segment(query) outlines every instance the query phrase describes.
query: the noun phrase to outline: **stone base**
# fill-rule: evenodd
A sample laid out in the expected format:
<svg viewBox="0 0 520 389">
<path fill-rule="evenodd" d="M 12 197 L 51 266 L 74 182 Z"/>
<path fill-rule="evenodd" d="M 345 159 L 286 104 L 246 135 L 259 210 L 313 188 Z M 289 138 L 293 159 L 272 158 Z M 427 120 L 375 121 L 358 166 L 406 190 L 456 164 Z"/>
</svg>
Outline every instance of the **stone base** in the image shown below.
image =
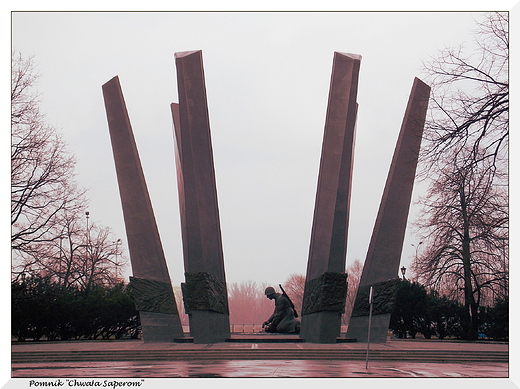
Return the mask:
<svg viewBox="0 0 520 389">
<path fill-rule="evenodd" d="M 341 313 L 336 311 L 321 311 L 305 315 L 302 315 L 300 337 L 301 338 L 310 343 L 321 343 L 323 344 L 336 343 L 337 339 L 340 335 L 341 325 Z"/>
<path fill-rule="evenodd" d="M 175 338 L 185 337 L 182 328 L 178 323 L 180 323 L 179 317 L 176 315 L 143 311 L 139 311 L 144 343 L 145 342 L 173 342 Z"/>
<path fill-rule="evenodd" d="M 372 317 L 370 335 L 370 343 L 385 343 L 387 339 L 391 313 L 386 314 L 374 315 Z M 367 342 L 369 316 L 360 316 L 356 317 L 351 317 L 347 331 L 346 338 L 355 339 L 359 342 Z"/>
<path fill-rule="evenodd" d="M 194 310 L 189 314 L 190 332 L 190 336 L 194 338 L 194 343 L 216 343 L 225 342 L 230 336 L 229 315 L 207 310 Z"/>
</svg>

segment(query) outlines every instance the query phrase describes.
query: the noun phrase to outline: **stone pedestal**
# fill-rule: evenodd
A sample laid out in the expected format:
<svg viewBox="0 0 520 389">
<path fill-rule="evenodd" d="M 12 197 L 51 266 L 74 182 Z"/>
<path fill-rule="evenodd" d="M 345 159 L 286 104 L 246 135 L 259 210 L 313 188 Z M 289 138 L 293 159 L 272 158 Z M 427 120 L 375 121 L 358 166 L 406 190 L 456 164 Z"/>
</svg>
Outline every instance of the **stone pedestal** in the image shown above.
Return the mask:
<svg viewBox="0 0 520 389">
<path fill-rule="evenodd" d="M 308 342 L 321 343 L 335 343 L 340 333 L 341 319 L 346 297 L 346 282 L 345 269 L 350 200 L 350 191 L 352 176 L 357 106 L 356 97 L 361 56 L 335 52 L 334 57 L 320 166 L 306 278 L 300 337 Z M 323 301 L 317 305 L 316 299 Z M 324 281 L 323 286 L 315 288 Z"/>
<path fill-rule="evenodd" d="M 388 336 L 388 330 L 391 314 L 390 312 L 386 314 L 374 315 L 373 314 L 371 324 L 370 343 L 386 343 Z M 350 339 L 355 339 L 359 342 L 365 343 L 368 339 L 368 328 L 369 316 L 361 316 L 357 317 L 351 317 L 349 325 L 347 335 L 346 337 Z"/>
<path fill-rule="evenodd" d="M 178 316 L 157 312 L 139 311 L 141 326 L 143 330 L 143 339 L 146 343 L 157 342 L 172 342 L 176 338 L 182 338 L 184 335 L 180 326 L 180 322 L 177 322 Z"/>
<path fill-rule="evenodd" d="M 144 341 L 170 342 L 175 338 L 184 336 L 178 313 L 162 246 L 131 126 L 118 77 L 116 76 L 102 86 L 121 200 L 131 263 L 134 279 L 130 283 L 140 315 Z"/>
<path fill-rule="evenodd" d="M 224 314 L 209 310 L 194 310 L 189 315 L 190 333 L 194 338 L 194 343 L 200 343 L 205 344 L 222 342 L 230 338 L 229 319 L 229 313 Z"/>
<path fill-rule="evenodd" d="M 398 277 L 401 256 L 418 158 L 430 92 L 430 87 L 417 78 L 415 78 L 391 164 L 371 239 L 360 282 L 360 290 L 379 283 L 387 282 Z M 360 341 L 366 339 L 368 330 L 366 319 L 362 316 L 352 317 L 350 321 L 346 338 L 355 338 Z M 385 342 L 389 323 L 389 316 L 385 315 L 377 320 L 380 324 L 378 328 L 372 328 L 371 337 Z M 358 292 L 355 305 L 360 297 Z"/>
<path fill-rule="evenodd" d="M 183 298 L 190 321 L 190 333 L 196 343 L 206 343 L 223 342 L 230 336 L 229 317 L 223 254 L 211 140 L 202 57 L 201 51 L 175 53 L 179 103 L 171 105 L 174 127 L 178 184 L 184 261 L 187 282 L 183 286 Z"/>
</svg>

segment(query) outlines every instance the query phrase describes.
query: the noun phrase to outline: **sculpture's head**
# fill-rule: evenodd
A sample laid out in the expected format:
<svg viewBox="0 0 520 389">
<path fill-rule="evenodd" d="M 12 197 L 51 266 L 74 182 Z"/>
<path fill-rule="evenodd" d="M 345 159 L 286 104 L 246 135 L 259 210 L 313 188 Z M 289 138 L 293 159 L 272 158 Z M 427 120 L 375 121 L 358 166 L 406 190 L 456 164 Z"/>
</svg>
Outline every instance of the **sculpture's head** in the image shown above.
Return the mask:
<svg viewBox="0 0 520 389">
<path fill-rule="evenodd" d="M 267 287 L 265 290 L 265 294 L 269 299 L 273 299 L 276 293 L 274 288 L 272 287 Z"/>
</svg>

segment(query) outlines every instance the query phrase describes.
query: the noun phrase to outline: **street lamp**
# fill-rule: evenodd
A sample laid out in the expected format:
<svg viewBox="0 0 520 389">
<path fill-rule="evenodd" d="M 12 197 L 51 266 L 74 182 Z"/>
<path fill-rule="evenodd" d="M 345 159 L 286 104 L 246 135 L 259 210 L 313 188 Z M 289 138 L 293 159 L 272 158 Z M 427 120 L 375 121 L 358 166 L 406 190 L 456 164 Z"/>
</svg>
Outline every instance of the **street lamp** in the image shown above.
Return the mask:
<svg viewBox="0 0 520 389">
<path fill-rule="evenodd" d="M 121 239 L 118 239 L 114 242 L 116 246 L 115 257 L 116 257 L 115 262 L 115 268 L 116 282 L 120 281 L 119 280 L 118 271 L 118 245 L 122 242 Z"/>
<path fill-rule="evenodd" d="M 403 280 L 406 280 L 405 275 L 406 269 L 407 268 L 403 266 L 401 269 L 400 268 L 403 278 Z"/>
<path fill-rule="evenodd" d="M 90 244 L 90 239 L 89 222 L 89 211 L 87 211 L 85 212 L 86 218 L 86 223 L 87 241 L 87 245 Z"/>
<path fill-rule="evenodd" d="M 418 243 L 417 246 L 413 244 L 410 245 L 414 247 L 415 247 L 415 261 L 417 261 L 418 253 L 419 246 L 423 243 L 422 241 Z"/>
<path fill-rule="evenodd" d="M 62 270 L 62 257 L 63 251 L 62 240 L 64 239 L 68 239 L 68 237 L 66 236 L 62 236 L 62 235 L 58 238 L 60 239 L 59 248 L 60 251 L 59 256 L 59 281 L 61 284 Z"/>
</svg>

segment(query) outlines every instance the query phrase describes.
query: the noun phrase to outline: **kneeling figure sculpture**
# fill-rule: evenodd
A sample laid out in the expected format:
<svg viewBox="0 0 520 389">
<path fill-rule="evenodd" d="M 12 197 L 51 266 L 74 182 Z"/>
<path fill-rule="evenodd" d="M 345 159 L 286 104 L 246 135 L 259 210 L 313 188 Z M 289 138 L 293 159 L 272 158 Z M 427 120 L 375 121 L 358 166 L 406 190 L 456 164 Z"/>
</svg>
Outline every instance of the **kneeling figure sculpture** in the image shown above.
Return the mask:
<svg viewBox="0 0 520 389">
<path fill-rule="evenodd" d="M 273 333 L 300 333 L 300 321 L 296 319 L 297 314 L 293 304 L 285 292 L 283 293 L 276 293 L 274 287 L 267 287 L 265 291 L 266 297 L 271 300 L 275 299 L 275 308 L 274 312 L 269 319 L 262 324 L 262 326 L 266 332 Z"/>
</svg>

